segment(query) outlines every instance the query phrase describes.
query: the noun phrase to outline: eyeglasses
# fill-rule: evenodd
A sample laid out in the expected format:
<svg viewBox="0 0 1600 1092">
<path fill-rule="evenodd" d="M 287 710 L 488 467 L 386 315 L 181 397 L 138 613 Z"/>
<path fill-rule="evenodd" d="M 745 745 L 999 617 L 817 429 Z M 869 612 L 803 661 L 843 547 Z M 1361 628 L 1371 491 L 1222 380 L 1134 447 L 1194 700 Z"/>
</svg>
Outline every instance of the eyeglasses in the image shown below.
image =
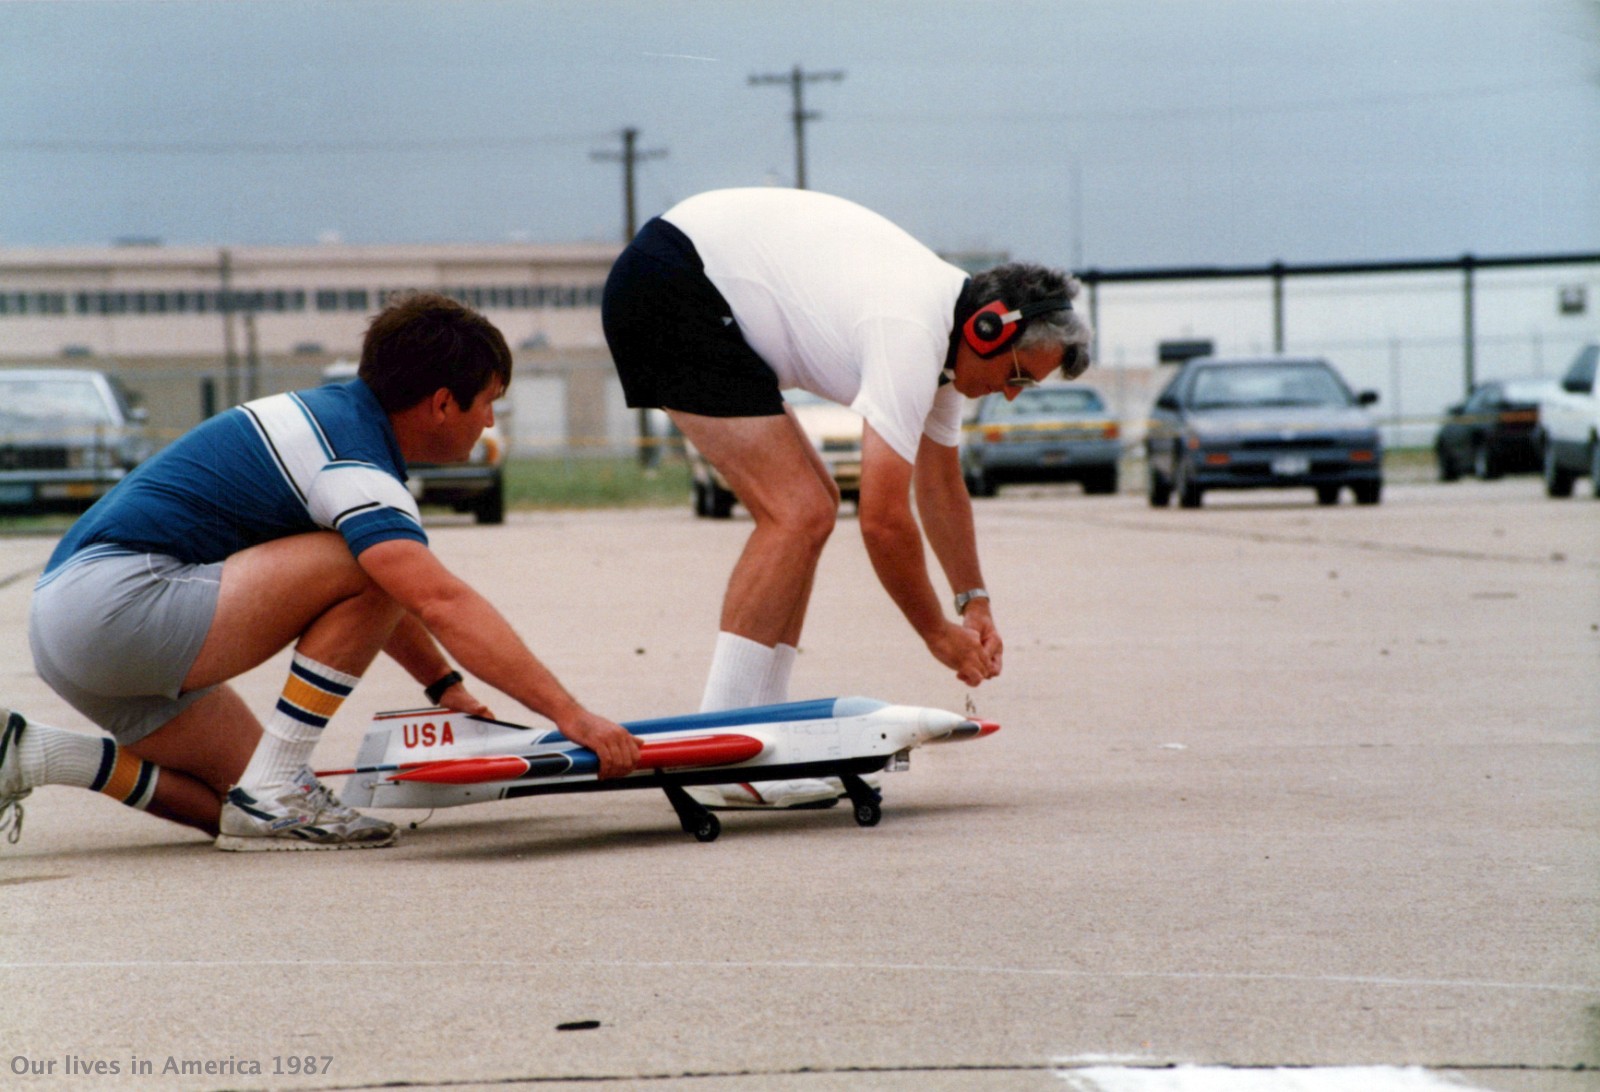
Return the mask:
<svg viewBox="0 0 1600 1092">
<path fill-rule="evenodd" d="M 1069 345 L 1064 347 L 1062 362 L 1060 366 L 1063 377 L 1068 380 L 1076 379 L 1086 371 L 1090 361 L 1089 355 L 1076 345 Z M 1014 367 L 1013 374 L 1006 379 L 1004 385 L 1009 388 L 1020 390 L 1039 386 L 1040 380 L 1024 372 L 1020 365 L 1014 344 L 1011 348 Z"/>
<path fill-rule="evenodd" d="M 1022 371 L 1014 344 L 1011 348 L 1014 366 L 1014 373 L 1005 380 L 1004 385 L 1009 388 L 1020 390 L 1039 386 L 1039 380 L 1034 377 Z"/>
</svg>

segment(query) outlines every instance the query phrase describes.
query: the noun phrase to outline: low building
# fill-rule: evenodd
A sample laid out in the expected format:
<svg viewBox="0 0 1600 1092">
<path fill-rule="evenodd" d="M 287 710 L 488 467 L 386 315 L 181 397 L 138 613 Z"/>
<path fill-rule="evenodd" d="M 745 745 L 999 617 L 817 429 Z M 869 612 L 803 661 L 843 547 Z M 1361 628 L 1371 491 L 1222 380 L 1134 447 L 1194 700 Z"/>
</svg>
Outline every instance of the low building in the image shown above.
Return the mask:
<svg viewBox="0 0 1600 1092">
<path fill-rule="evenodd" d="M 397 293 L 421 289 L 439 291 L 481 310 L 504 332 L 514 352 L 515 377 L 505 429 L 518 451 L 632 446 L 637 426 L 624 406 L 603 341 L 599 307 L 604 281 L 619 245 L 506 243 L 474 245 L 321 245 L 302 247 L 171 247 L 156 245 L 55 248 L 0 248 L 0 366 L 61 362 L 105 369 L 141 398 L 158 436 L 176 435 L 218 409 L 255 396 L 316 384 L 328 363 L 356 357 L 369 318 Z"/>
</svg>

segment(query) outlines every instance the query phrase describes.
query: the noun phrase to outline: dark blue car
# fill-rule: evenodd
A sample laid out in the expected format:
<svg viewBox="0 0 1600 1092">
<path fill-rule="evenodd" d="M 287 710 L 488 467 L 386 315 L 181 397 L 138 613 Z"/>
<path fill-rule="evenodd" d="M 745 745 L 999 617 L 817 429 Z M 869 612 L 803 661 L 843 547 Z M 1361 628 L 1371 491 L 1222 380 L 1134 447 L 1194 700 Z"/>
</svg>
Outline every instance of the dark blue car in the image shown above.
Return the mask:
<svg viewBox="0 0 1600 1092">
<path fill-rule="evenodd" d="M 1182 507 L 1200 507 L 1204 492 L 1216 489 L 1311 488 L 1320 504 L 1336 505 L 1341 489 L 1349 488 L 1358 504 L 1377 504 L 1381 498 L 1383 450 L 1375 420 L 1365 407 L 1377 402 L 1377 392 L 1354 393 L 1332 366 L 1322 359 L 1275 356 L 1239 359 L 1197 358 L 1186 363 L 1160 393 L 1151 414 L 1146 440 L 1150 505 L 1163 508 L 1175 493 Z"/>
</svg>

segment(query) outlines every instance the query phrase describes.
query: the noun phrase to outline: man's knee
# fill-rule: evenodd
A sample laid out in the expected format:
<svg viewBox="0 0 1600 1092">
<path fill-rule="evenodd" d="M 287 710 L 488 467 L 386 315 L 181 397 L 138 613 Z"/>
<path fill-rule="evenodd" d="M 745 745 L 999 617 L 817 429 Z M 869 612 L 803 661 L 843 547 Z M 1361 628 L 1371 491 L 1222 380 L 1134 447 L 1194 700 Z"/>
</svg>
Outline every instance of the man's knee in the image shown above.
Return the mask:
<svg viewBox="0 0 1600 1092">
<path fill-rule="evenodd" d="M 793 494 L 776 521 L 785 533 L 819 551 L 825 544 L 836 524 L 839 501 L 838 489 L 827 490 L 819 483 Z"/>
</svg>

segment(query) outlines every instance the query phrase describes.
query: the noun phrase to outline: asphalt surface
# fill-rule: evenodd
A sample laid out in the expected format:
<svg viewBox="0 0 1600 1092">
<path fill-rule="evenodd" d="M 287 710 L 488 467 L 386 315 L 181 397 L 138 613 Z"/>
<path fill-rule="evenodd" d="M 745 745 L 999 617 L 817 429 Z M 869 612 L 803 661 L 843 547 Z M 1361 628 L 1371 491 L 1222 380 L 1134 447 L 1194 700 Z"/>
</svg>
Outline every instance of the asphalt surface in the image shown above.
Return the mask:
<svg viewBox="0 0 1600 1092">
<path fill-rule="evenodd" d="M 720 841 L 689 840 L 656 792 L 554 797 L 440 811 L 388 851 L 223 855 L 192 834 L 78 789 L 36 790 L 19 844 L 0 844 L 0 1086 L 9 1089 L 603 1087 L 833 1089 L 1091 1088 L 1103 1069 L 1252 1074 L 1348 1066 L 1415 1067 L 1445 1083 L 1508 1092 L 1600 1089 L 1600 502 L 1547 500 L 1534 478 L 1492 482 L 1393 484 L 1378 508 L 1318 508 L 1307 493 L 1212 496 L 1201 511 L 1151 510 L 1139 495 L 1088 498 L 1072 487 L 1009 490 L 977 507 L 987 580 L 1007 642 L 1004 676 L 970 693 L 931 661 L 877 586 L 848 512 L 826 552 L 792 697 L 856 694 L 960 710 L 969 697 L 999 735 L 915 753 L 910 771 L 888 777 L 882 825 L 858 829 L 847 811 L 724 815 Z M 491 596 L 581 699 L 620 720 L 695 709 L 725 580 L 750 524 L 697 520 L 682 510 L 514 515 L 502 529 L 440 521 L 432 536 L 446 562 Z M 29 591 L 50 539 L 0 539 L 3 695 L 37 721 L 86 728 L 32 673 L 24 630 Z M 419 703 L 411 681 L 382 661 L 327 730 L 318 764 L 347 764 L 370 713 Z M 259 709 L 275 700 L 286 657 L 239 683 Z M 501 717 L 532 719 L 499 699 Z"/>
</svg>

